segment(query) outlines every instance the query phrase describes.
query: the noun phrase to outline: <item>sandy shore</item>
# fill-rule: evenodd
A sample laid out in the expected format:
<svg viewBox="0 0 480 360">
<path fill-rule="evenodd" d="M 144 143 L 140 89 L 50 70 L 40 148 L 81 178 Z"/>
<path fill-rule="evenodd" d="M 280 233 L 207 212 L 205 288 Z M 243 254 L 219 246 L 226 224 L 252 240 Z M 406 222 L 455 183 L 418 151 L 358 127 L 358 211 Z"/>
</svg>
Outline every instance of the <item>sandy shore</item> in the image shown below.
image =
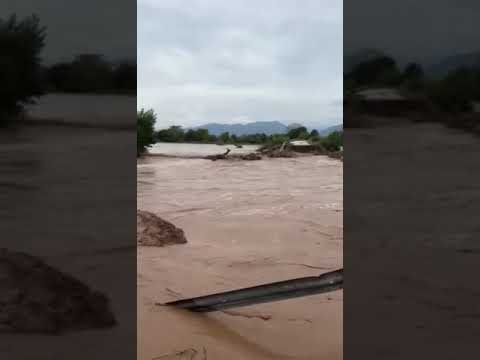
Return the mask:
<svg viewBox="0 0 480 360">
<path fill-rule="evenodd" d="M 343 168 L 341 162 L 322 156 L 291 159 L 280 159 L 252 162 L 214 162 L 203 160 L 156 158 L 147 158 L 140 161 L 138 167 L 138 208 L 151 211 L 180 227 L 185 231 L 189 244 L 161 248 L 138 248 L 138 287 L 138 359 L 205 359 L 246 359 L 341 359 L 342 355 L 343 291 L 233 310 L 226 313 L 192 314 L 155 305 L 171 300 L 297 277 L 315 275 L 342 267 L 343 239 Z M 163 356 L 187 350 L 183 356 Z"/>
</svg>

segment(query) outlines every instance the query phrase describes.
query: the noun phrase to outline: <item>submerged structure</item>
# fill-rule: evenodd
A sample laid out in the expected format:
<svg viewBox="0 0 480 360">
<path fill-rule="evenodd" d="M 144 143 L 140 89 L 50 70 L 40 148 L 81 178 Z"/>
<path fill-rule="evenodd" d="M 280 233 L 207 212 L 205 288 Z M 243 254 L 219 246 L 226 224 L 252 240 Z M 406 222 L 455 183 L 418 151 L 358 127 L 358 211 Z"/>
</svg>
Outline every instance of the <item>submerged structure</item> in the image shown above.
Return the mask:
<svg viewBox="0 0 480 360">
<path fill-rule="evenodd" d="M 305 277 L 272 283 L 209 295 L 170 302 L 163 305 L 173 306 L 196 312 L 210 312 L 245 306 L 294 298 L 335 291 L 343 288 L 343 268 L 335 271 L 330 272 L 317 276 Z"/>
</svg>

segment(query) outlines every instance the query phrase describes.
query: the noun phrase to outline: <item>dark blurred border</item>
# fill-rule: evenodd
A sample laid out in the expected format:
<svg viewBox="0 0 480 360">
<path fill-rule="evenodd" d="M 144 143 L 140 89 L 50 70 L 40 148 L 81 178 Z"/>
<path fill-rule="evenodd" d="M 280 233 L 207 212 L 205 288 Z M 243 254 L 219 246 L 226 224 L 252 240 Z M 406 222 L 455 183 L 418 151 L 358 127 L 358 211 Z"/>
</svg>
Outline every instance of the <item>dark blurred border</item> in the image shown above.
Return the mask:
<svg viewBox="0 0 480 360">
<path fill-rule="evenodd" d="M 345 359 L 458 359 L 475 357 L 480 326 L 480 285 L 475 276 L 480 258 L 478 214 L 480 210 L 480 168 L 477 163 L 480 146 L 480 50 L 477 38 L 480 4 L 474 1 L 457 1 L 387 2 L 368 0 L 344 2 L 344 175 L 344 262 L 345 266 L 344 333 Z"/>
<path fill-rule="evenodd" d="M 69 2 L 51 1 L 3 1 L 0 5 L 0 76 L 2 84 L 0 100 L 0 229 L 3 251 L 0 257 L 0 290 L 2 301 L 0 312 L 0 359 L 135 359 L 136 352 L 136 91 L 136 2 L 130 0 Z"/>
</svg>

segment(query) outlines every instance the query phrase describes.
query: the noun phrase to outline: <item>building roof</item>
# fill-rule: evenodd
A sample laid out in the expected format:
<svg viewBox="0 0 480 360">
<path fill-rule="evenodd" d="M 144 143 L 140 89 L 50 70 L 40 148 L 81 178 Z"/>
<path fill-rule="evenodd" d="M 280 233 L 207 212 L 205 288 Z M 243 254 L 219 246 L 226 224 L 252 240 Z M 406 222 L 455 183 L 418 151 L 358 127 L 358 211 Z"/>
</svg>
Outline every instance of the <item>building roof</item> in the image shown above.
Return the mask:
<svg viewBox="0 0 480 360">
<path fill-rule="evenodd" d="M 296 146 L 308 146 L 311 144 L 308 141 L 304 140 L 291 140 L 290 143 L 291 145 Z"/>
</svg>

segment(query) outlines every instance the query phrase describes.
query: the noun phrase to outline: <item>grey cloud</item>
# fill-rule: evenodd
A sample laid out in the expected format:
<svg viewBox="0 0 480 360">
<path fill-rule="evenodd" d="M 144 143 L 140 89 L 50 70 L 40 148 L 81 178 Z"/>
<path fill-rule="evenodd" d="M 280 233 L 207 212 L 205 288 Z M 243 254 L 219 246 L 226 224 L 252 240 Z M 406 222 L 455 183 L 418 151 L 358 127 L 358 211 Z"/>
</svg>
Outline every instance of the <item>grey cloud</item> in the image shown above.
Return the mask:
<svg viewBox="0 0 480 360">
<path fill-rule="evenodd" d="M 153 107 L 158 114 L 161 127 L 175 123 L 188 126 L 211 121 L 225 122 L 271 120 L 303 122 L 308 125 L 328 126 L 342 121 L 341 107 L 331 107 L 332 103 L 342 99 L 342 6 L 338 1 L 302 1 L 300 7 L 297 1 L 241 1 L 231 2 L 209 1 L 157 1 L 139 0 L 138 17 L 139 107 Z"/>
</svg>

